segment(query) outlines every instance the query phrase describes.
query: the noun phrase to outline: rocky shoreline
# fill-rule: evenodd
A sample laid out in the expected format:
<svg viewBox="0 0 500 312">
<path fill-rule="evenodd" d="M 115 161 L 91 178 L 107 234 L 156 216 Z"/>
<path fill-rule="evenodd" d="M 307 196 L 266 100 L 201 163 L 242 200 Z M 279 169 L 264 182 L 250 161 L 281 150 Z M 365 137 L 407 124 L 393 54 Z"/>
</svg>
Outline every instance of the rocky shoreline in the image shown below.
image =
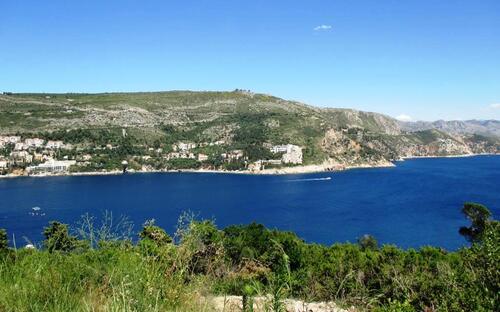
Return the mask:
<svg viewBox="0 0 500 312">
<path fill-rule="evenodd" d="M 131 170 L 125 174 L 146 173 L 177 173 L 181 172 L 188 173 L 205 173 L 228 174 L 266 175 L 276 175 L 299 174 L 330 172 L 335 172 L 353 169 L 374 168 L 381 168 L 396 167 L 395 162 L 402 161 L 409 159 L 432 158 L 455 158 L 481 156 L 496 156 L 500 154 L 493 154 L 486 153 L 482 154 L 463 154 L 459 155 L 433 156 L 417 156 L 403 157 L 393 162 L 389 161 L 382 161 L 375 163 L 369 163 L 354 165 L 344 165 L 334 164 L 326 162 L 318 165 L 308 165 L 268 169 L 256 171 L 245 170 L 237 171 L 202 169 L 190 169 L 168 170 Z M 5 178 L 34 177 L 32 178 L 43 177 L 82 176 L 94 176 L 117 175 L 123 174 L 122 171 L 117 170 L 113 171 L 89 172 L 75 172 L 52 174 L 47 174 L 25 175 L 16 174 L 0 175 L 0 179 Z"/>
</svg>

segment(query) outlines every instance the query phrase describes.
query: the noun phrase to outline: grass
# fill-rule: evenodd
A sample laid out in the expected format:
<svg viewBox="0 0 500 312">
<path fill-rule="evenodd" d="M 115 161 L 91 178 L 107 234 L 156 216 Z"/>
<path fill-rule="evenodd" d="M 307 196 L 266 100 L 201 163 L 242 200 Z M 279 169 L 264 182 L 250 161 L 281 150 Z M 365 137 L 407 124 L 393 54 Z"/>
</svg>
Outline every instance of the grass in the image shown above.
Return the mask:
<svg viewBox="0 0 500 312">
<path fill-rule="evenodd" d="M 176 274 L 167 274 L 169 268 L 165 264 L 143 256 L 137 251 L 120 248 L 91 250 L 80 253 L 63 254 L 44 251 L 21 250 L 16 252 L 14 261 L 5 261 L 0 267 L 1 280 L 0 287 L 0 311 L 208 311 L 200 301 L 199 294 L 195 291 L 204 286 L 204 280 L 194 280 L 186 283 Z"/>
<path fill-rule="evenodd" d="M 252 302 L 253 297 L 268 297 L 267 311 L 282 311 L 285 298 L 298 298 L 308 301 L 332 301 L 347 306 L 355 306 L 361 311 L 494 311 L 500 305 L 500 269 L 499 264 L 500 222 L 487 219 L 475 224 L 485 224 L 476 235 L 472 246 L 453 252 L 434 247 L 404 250 L 388 245 L 379 247 L 372 237 L 369 242 L 360 240 L 359 244 L 337 244 L 330 246 L 306 243 L 293 233 L 267 229 L 261 225 L 231 226 L 219 231 L 211 221 L 195 221 L 189 216 L 181 217 L 174 239 L 150 221 L 145 224 L 136 243 L 131 242 L 131 226 L 126 219 L 112 221 L 107 214 L 99 226 L 92 217 L 86 216 L 78 226 L 79 239 L 68 233 L 66 226 L 61 224 L 46 233 L 51 233 L 40 249 L 6 249 L 6 232 L 0 232 L 0 311 L 214 311 L 209 299 L 213 296 L 243 296 L 245 302 Z"/>
</svg>

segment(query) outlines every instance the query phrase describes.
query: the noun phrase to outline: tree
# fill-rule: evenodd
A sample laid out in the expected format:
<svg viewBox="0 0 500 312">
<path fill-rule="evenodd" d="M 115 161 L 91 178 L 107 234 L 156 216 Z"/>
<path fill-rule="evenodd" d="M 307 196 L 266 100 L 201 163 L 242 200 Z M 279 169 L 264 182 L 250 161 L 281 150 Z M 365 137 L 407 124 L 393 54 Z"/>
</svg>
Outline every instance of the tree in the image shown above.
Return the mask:
<svg viewBox="0 0 500 312">
<path fill-rule="evenodd" d="M 0 252 L 8 249 L 8 240 L 7 233 L 5 229 L 0 229 Z"/>
<path fill-rule="evenodd" d="M 156 245 L 160 246 L 172 243 L 172 239 L 163 229 L 158 226 L 154 225 L 154 220 L 148 220 L 144 225 L 142 230 L 139 234 L 139 237 L 143 240 L 150 240 L 157 244 Z"/>
<path fill-rule="evenodd" d="M 463 205 L 462 212 L 471 222 L 471 226 L 468 227 L 464 226 L 459 229 L 459 233 L 466 238 L 469 242 L 476 242 L 480 240 L 485 229 L 488 223 L 491 216 L 491 212 L 484 206 L 480 204 L 468 202 Z"/>
<path fill-rule="evenodd" d="M 44 245 L 48 250 L 49 252 L 58 251 L 63 251 L 67 252 L 76 249 L 78 246 L 78 241 L 76 237 L 69 234 L 68 225 L 55 221 L 49 222 L 49 226 L 44 228 L 43 234 L 45 237 Z"/>
<path fill-rule="evenodd" d="M 365 234 L 365 235 L 358 239 L 358 243 L 362 250 L 374 250 L 378 249 L 378 243 L 376 239 L 371 235 Z"/>
</svg>

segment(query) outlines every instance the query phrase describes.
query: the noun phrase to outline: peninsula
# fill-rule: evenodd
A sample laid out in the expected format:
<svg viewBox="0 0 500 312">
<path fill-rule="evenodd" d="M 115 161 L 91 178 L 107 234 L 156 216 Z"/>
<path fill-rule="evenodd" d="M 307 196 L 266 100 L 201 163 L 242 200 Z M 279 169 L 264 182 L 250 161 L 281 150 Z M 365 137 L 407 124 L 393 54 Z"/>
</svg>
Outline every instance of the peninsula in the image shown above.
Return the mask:
<svg viewBox="0 0 500 312">
<path fill-rule="evenodd" d="M 0 176 L 83 174 L 105 174 L 125 172 L 148 172 L 185 170 L 194 171 L 256 173 L 298 173 L 337 170 L 356 167 L 370 167 L 391 166 L 393 161 L 411 157 L 427 157 L 484 154 L 496 154 L 500 152 L 500 121 L 402 122 L 382 114 L 345 109 L 321 108 L 245 90 L 235 90 L 230 92 L 202 92 L 180 91 L 138 93 L 67 94 L 21 94 L 5 92 L 0 96 Z"/>
</svg>

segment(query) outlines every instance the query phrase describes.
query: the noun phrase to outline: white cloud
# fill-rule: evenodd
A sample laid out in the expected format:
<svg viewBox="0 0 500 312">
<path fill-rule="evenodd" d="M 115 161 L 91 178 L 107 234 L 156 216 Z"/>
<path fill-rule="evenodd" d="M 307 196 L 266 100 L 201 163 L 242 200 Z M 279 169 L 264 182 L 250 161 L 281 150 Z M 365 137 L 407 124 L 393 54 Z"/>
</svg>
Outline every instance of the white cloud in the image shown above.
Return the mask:
<svg viewBox="0 0 500 312">
<path fill-rule="evenodd" d="M 495 104 L 491 104 L 489 107 L 492 109 L 500 109 L 500 103 L 493 103 Z"/>
<path fill-rule="evenodd" d="M 331 25 L 327 25 L 323 24 L 323 25 L 316 26 L 314 29 L 314 31 L 324 31 L 329 30 L 333 27 Z"/>
<path fill-rule="evenodd" d="M 403 114 L 396 116 L 396 119 L 401 121 L 408 122 L 408 121 L 412 121 L 412 117 L 408 115 L 404 114 Z"/>
</svg>

